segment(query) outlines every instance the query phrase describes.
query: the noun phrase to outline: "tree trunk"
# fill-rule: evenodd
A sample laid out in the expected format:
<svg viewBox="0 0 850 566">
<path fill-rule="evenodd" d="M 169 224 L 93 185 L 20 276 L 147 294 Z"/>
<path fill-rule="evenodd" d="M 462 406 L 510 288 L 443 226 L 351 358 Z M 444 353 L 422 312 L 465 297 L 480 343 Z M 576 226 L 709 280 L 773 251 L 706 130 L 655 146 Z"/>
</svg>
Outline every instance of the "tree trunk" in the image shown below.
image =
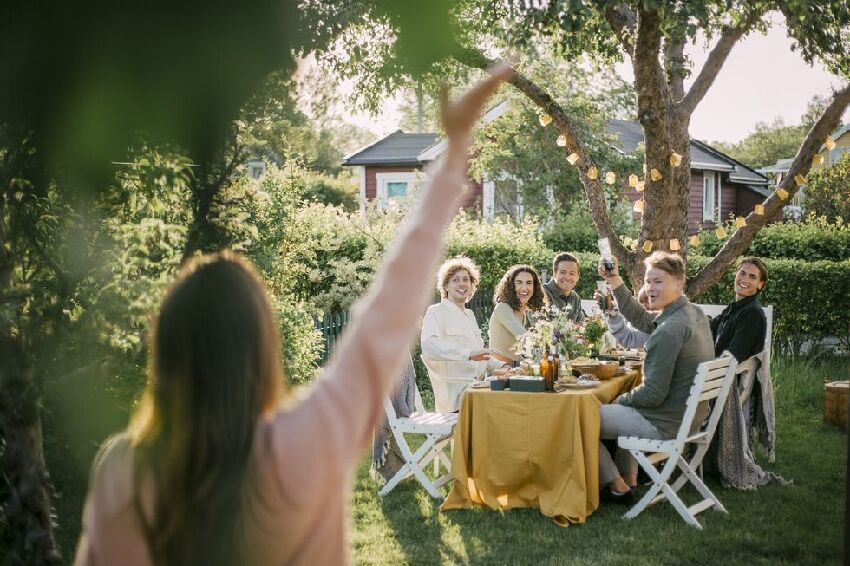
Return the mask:
<svg viewBox="0 0 850 566">
<path fill-rule="evenodd" d="M 62 560 L 54 536 L 53 516 L 50 499 L 51 487 L 43 453 L 41 414 L 41 392 L 36 382 L 33 370 L 27 360 L 21 338 L 4 335 L 0 341 L 0 422 L 5 443 L 5 448 L 2 459 L 3 476 L 8 488 L 8 499 L 4 504 L 4 511 L 11 542 L 7 559 L 10 564 L 57 564 Z"/>
</svg>

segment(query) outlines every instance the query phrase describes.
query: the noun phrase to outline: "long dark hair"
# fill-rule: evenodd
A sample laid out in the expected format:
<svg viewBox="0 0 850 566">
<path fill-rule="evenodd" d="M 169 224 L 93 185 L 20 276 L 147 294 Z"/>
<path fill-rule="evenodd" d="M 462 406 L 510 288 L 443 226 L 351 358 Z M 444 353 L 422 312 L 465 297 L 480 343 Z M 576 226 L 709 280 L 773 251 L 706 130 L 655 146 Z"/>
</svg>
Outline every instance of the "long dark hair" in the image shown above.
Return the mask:
<svg viewBox="0 0 850 566">
<path fill-rule="evenodd" d="M 523 264 L 511 266 L 499 282 L 495 288 L 493 301 L 495 305 L 502 302 L 506 303 L 515 311 L 520 309 L 521 305 L 520 301 L 516 293 L 514 281 L 521 272 L 527 272 L 531 274 L 533 279 L 533 292 L 527 303 L 527 307 L 533 311 L 541 310 L 546 305 L 546 299 L 539 276 L 534 268 L 529 265 Z"/>
<path fill-rule="evenodd" d="M 152 325 L 148 384 L 140 406 L 128 429 L 134 449 L 134 503 L 154 563 L 170 565 L 187 564 L 240 564 L 244 545 L 243 486 L 257 420 L 276 406 L 283 382 L 278 333 L 265 289 L 250 266 L 232 253 L 224 252 L 190 260 L 169 290 Z M 141 487 L 154 488 L 152 517 L 142 508 Z"/>
</svg>

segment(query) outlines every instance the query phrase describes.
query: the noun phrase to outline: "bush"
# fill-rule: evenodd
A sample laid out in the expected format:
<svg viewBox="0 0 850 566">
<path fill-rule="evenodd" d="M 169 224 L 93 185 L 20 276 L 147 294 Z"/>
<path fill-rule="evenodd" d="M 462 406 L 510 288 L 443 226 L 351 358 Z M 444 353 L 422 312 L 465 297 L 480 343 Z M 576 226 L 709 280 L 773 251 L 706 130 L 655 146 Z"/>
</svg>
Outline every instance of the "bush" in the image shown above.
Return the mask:
<svg viewBox="0 0 850 566">
<path fill-rule="evenodd" d="M 587 203 L 583 200 L 565 213 L 555 217 L 554 223 L 544 231 L 544 242 L 549 249 L 561 251 L 576 252 L 594 252 L 598 251 L 597 242 L 599 237 L 596 231 Z M 611 210 L 611 218 L 618 233 L 623 237 L 637 237 L 638 225 L 632 221 L 630 207 L 620 203 Z"/>
<path fill-rule="evenodd" d="M 838 337 L 846 349 L 850 346 L 850 323 L 846 314 L 850 309 L 850 259 L 841 262 L 782 259 L 766 259 L 769 271 L 769 281 L 759 300 L 764 304 L 774 305 L 774 323 L 773 334 L 774 344 L 780 348 L 795 353 L 800 352 L 800 346 L 807 340 L 818 340 L 833 336 Z M 730 270 L 708 291 L 693 301 L 702 303 L 725 304 L 734 301 L 733 283 L 735 270 Z M 689 276 L 700 270 L 711 259 L 706 257 L 690 256 L 688 263 Z"/>
<path fill-rule="evenodd" d="M 810 215 L 802 222 L 789 221 L 780 223 L 769 224 L 760 230 L 744 255 L 754 255 L 766 258 L 796 258 L 810 261 L 821 260 L 842 261 L 850 258 L 850 225 L 839 218 L 832 223 L 825 218 Z M 719 240 L 712 230 L 700 233 L 700 244 L 690 251 L 701 256 L 714 256 L 726 240 Z M 726 227 L 729 234 L 735 232 L 734 224 L 730 223 Z"/>
<path fill-rule="evenodd" d="M 850 153 L 845 153 L 839 161 L 831 166 L 819 170 L 809 175 L 805 193 L 804 206 L 809 213 L 830 218 L 840 218 L 846 223 L 850 223 L 850 170 Z"/>
</svg>

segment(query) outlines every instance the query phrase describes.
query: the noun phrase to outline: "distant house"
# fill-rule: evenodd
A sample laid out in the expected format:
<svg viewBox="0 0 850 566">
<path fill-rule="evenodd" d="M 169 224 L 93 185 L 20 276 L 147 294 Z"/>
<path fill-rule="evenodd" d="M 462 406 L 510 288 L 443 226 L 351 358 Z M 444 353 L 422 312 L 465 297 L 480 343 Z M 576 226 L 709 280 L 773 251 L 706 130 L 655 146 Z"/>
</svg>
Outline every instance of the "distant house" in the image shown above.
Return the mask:
<svg viewBox="0 0 850 566">
<path fill-rule="evenodd" d="M 688 215 L 688 232 L 694 233 L 714 226 L 731 215 L 746 215 L 770 194 L 768 178 L 702 142 L 691 140 L 691 184 Z M 445 141 L 439 140 L 438 134 L 408 134 L 399 130 L 346 157 L 343 166 L 360 166 L 360 191 L 361 209 L 367 201 L 377 200 L 379 207 L 386 206 L 394 197 L 403 196 L 421 174 L 423 167 L 438 157 L 445 149 Z M 480 210 L 485 219 L 506 208 L 497 198 L 496 181 L 505 177 L 497 172 L 486 176 L 483 183 L 470 182 L 473 186 L 464 207 Z M 642 127 L 638 123 L 622 120 L 611 120 L 606 131 L 616 138 L 615 148 L 624 153 L 633 153 L 643 141 Z M 493 120 L 505 110 L 502 104 L 487 113 L 483 120 Z M 625 187 L 625 194 L 632 202 L 640 198 L 633 188 Z M 518 198 L 511 213 L 521 217 L 522 202 Z"/>
<path fill-rule="evenodd" d="M 834 131 L 830 136 L 835 142 L 835 146 L 829 150 L 825 145 L 821 145 L 813 161 L 810 172 L 814 172 L 818 170 L 832 165 L 840 160 L 845 153 L 850 152 L 850 124 L 845 124 Z M 759 169 L 760 173 L 773 177 L 774 182 L 777 186 L 782 181 L 789 171 L 793 161 L 793 157 L 779 159 L 772 165 Z M 805 186 L 802 186 L 795 194 L 786 210 L 793 215 L 799 217 L 803 213 L 805 197 Z"/>
<path fill-rule="evenodd" d="M 692 139 L 690 144 L 691 172 L 687 225 L 689 234 L 716 227 L 719 221 L 725 221 L 730 215 L 745 216 L 758 204 L 771 194 L 768 178 L 716 149 L 700 141 Z M 627 155 L 633 153 L 644 140 L 642 128 L 639 123 L 625 120 L 610 120 L 606 132 L 616 138 L 615 147 Z M 633 202 L 640 198 L 634 188 L 625 186 L 624 194 Z"/>
</svg>

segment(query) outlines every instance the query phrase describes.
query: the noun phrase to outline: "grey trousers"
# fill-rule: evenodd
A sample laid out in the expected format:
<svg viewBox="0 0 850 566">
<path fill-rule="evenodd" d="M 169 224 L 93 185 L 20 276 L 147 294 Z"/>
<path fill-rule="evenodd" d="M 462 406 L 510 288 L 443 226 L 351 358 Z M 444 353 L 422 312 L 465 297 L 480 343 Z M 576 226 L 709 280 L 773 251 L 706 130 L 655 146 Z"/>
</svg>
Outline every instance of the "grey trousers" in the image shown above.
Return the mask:
<svg viewBox="0 0 850 566">
<path fill-rule="evenodd" d="M 634 408 L 615 403 L 599 407 L 601 420 L 600 439 L 616 439 L 620 436 L 636 436 L 652 439 L 660 439 L 664 438 L 654 425 L 647 420 Z M 605 446 L 600 441 L 599 448 L 599 481 L 600 487 L 604 487 L 620 475 L 626 476 L 637 471 L 637 463 L 628 450 L 618 448 L 614 459 Z"/>
</svg>

